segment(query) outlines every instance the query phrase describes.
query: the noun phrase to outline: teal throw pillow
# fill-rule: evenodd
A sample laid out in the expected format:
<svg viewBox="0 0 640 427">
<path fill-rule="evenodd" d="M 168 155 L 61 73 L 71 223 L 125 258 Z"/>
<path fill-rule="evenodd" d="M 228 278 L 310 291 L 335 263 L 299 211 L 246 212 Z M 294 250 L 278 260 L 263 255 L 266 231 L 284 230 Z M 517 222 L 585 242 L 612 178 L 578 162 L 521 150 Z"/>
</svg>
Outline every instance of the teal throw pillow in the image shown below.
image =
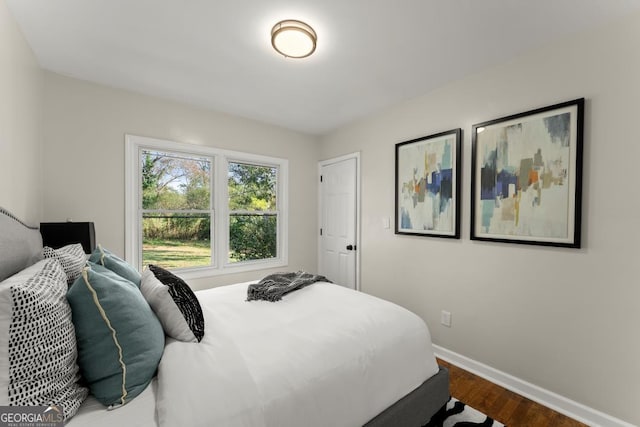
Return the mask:
<svg viewBox="0 0 640 427">
<path fill-rule="evenodd" d="M 151 381 L 155 374 L 164 349 L 165 336 L 162 326 L 136 285 L 106 268 L 95 266 L 83 268 L 81 276 L 75 281 L 67 293 L 67 298 L 71 307 L 73 323 L 75 327 L 78 352 L 78 363 L 82 374 L 95 398 L 106 406 L 115 407 L 125 404 L 142 392 Z"/>
<path fill-rule="evenodd" d="M 100 245 L 98 245 L 89 258 L 90 261 L 103 266 L 114 272 L 122 277 L 127 279 L 135 284 L 139 287 L 141 280 L 141 274 L 133 267 L 131 265 Z"/>
</svg>

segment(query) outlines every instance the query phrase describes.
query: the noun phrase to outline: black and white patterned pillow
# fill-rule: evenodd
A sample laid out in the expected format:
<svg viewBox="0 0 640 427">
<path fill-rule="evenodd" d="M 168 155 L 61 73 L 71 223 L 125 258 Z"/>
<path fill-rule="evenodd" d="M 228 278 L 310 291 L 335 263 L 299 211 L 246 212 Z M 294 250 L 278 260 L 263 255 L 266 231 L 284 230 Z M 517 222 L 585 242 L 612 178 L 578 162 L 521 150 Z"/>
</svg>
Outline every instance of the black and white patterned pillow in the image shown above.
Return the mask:
<svg viewBox="0 0 640 427">
<path fill-rule="evenodd" d="M 181 279 L 163 268 L 153 265 L 149 265 L 142 275 L 140 289 L 143 295 L 159 319 L 166 334 L 175 339 L 186 342 L 200 342 L 204 335 L 204 320 L 201 307 L 197 298 L 189 286 Z"/>
<path fill-rule="evenodd" d="M 57 404 L 63 407 L 65 419 L 71 418 L 77 411 L 89 391 L 78 384 L 80 377 L 77 361 L 77 353 L 75 331 L 71 316 L 71 310 L 66 298 L 67 286 L 67 278 L 59 262 L 51 259 L 45 259 L 22 271 L 0 283 L 0 357 L 4 366 L 0 369 L 0 401 L 13 406 L 31 406 Z"/>
<path fill-rule="evenodd" d="M 81 244 L 79 243 L 67 245 L 58 249 L 54 249 L 46 246 L 43 249 L 43 254 L 45 258 L 57 259 L 60 263 L 67 277 L 67 282 L 69 286 L 79 277 L 87 261 L 87 257 Z"/>
</svg>

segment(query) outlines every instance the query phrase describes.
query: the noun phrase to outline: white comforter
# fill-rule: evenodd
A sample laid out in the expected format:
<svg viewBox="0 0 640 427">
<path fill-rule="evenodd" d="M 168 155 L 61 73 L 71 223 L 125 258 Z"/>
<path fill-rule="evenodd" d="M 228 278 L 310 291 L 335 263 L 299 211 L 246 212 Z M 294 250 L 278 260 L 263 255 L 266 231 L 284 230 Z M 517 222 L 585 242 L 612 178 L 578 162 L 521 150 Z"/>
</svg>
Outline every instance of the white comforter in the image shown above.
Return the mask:
<svg viewBox="0 0 640 427">
<path fill-rule="evenodd" d="M 421 319 L 403 308 L 380 299 L 333 284 L 317 283 L 289 294 L 280 302 L 246 301 L 247 283 L 198 292 L 205 316 L 205 337 L 199 344 L 168 341 L 159 367 L 156 410 L 159 425 L 169 427 L 179 426 L 316 427 L 361 426 L 437 372 L 428 329 Z"/>
</svg>

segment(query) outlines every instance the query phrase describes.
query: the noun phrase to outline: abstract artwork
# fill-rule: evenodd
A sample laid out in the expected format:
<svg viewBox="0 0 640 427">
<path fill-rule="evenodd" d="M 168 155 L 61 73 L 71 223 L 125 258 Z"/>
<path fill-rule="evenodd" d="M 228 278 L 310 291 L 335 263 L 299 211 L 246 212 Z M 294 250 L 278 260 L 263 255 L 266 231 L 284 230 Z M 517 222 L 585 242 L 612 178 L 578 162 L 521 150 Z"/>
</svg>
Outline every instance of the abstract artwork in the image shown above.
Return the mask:
<svg viewBox="0 0 640 427">
<path fill-rule="evenodd" d="M 396 202 L 395 207 L 395 233 L 450 238 L 459 238 L 459 213 L 458 204 L 460 189 L 459 181 L 461 128 L 444 132 L 396 144 L 395 167 Z"/>
<path fill-rule="evenodd" d="M 580 248 L 581 210 L 583 117 L 584 98 L 473 125 L 472 132 L 472 176 L 471 239 L 576 248 Z"/>
</svg>

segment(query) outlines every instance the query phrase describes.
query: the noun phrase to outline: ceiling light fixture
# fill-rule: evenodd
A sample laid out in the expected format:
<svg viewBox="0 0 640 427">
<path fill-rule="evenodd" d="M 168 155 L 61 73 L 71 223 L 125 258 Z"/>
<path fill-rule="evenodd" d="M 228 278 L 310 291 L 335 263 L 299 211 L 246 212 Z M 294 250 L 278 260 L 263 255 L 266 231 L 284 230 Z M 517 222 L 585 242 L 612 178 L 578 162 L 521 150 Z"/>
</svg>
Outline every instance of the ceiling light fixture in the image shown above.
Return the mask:
<svg viewBox="0 0 640 427">
<path fill-rule="evenodd" d="M 315 31 L 306 23 L 296 20 L 283 20 L 274 25 L 271 32 L 271 42 L 274 49 L 285 57 L 296 58 L 304 58 L 310 56 L 316 49 L 317 36 Z"/>
</svg>

